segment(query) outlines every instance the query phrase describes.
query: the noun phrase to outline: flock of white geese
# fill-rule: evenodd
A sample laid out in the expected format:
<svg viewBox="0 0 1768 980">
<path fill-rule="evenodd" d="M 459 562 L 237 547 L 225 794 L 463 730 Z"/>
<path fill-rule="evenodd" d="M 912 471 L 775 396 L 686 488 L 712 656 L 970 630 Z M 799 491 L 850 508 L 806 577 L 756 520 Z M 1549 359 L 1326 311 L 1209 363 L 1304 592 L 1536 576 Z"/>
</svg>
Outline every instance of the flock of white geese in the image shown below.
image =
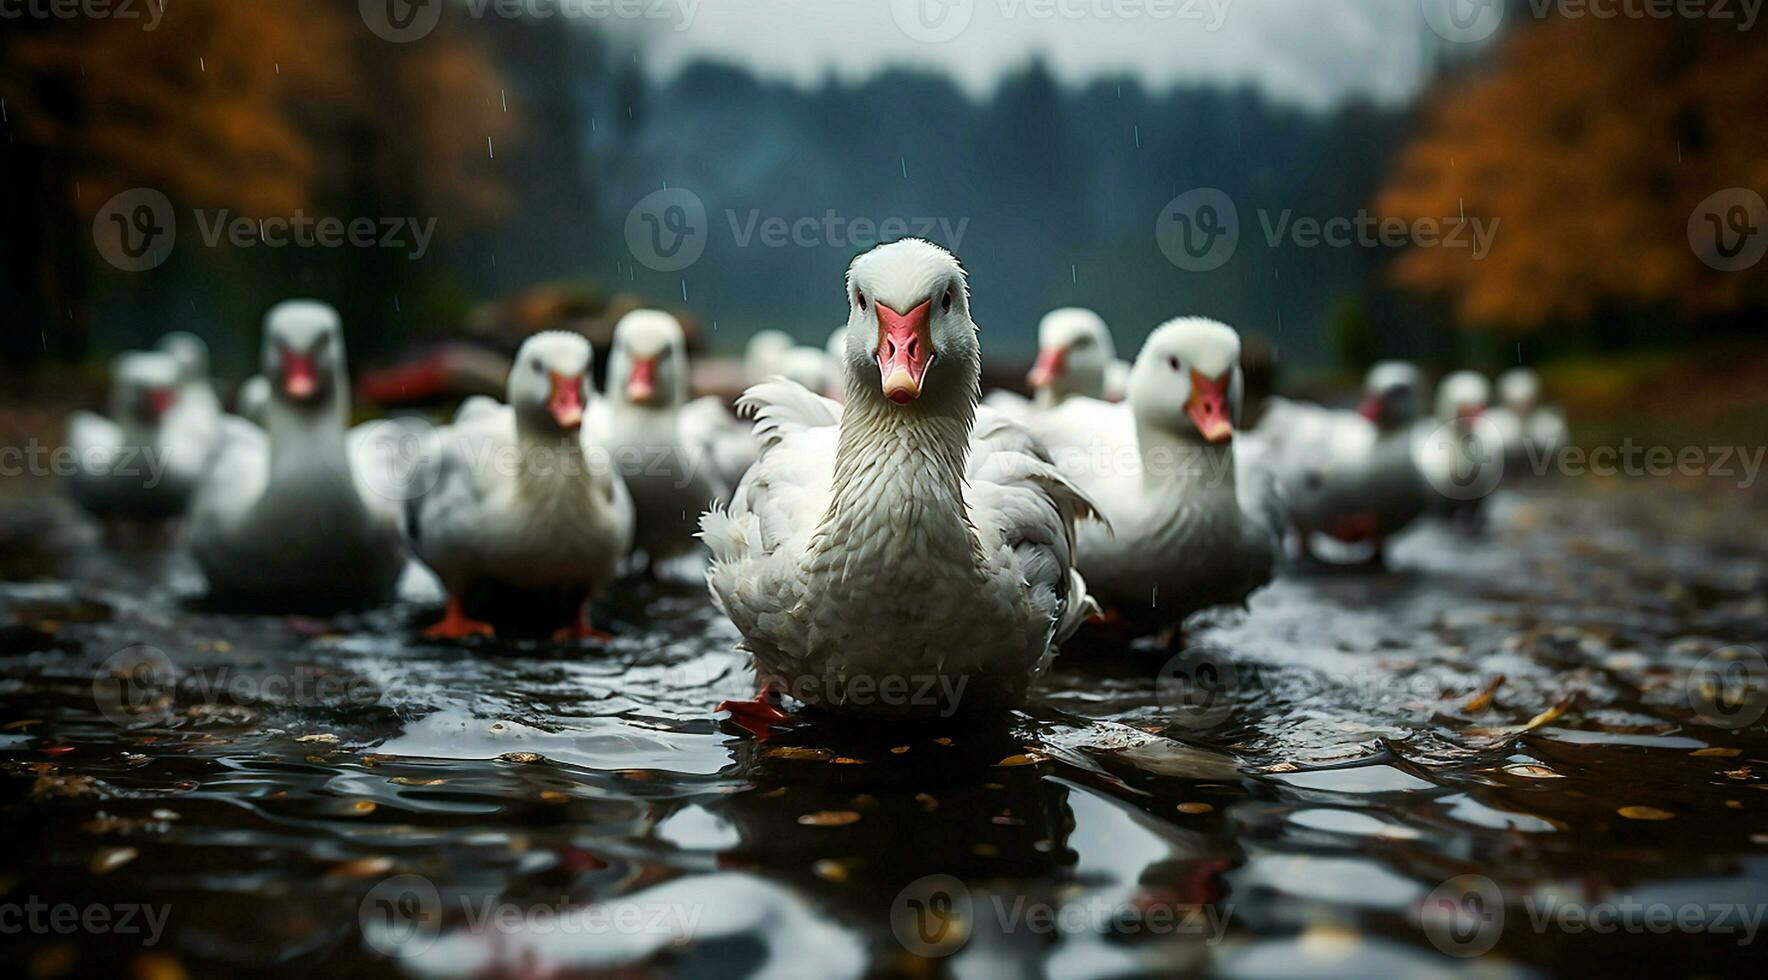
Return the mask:
<svg viewBox="0 0 1768 980">
<path fill-rule="evenodd" d="M 1455 492 L 1490 468 L 1552 451 L 1565 429 L 1526 369 L 1504 375 L 1496 408 L 1483 375 L 1456 371 L 1440 383 L 1432 412 L 1423 373 L 1402 361 L 1375 365 L 1357 412 L 1273 399 L 1256 429 L 1242 432 L 1241 339 L 1228 325 L 1182 317 L 1153 329 L 1132 365 L 1116 360 L 1105 323 L 1088 310 L 1055 310 L 1041 324 L 1031 400 L 1000 392 L 982 398 L 980 345 L 964 268 L 944 247 L 914 239 L 881 245 L 853 260 L 846 276 L 847 320 L 824 351 L 760 336 L 747 357 L 753 384 L 736 403 L 742 422 L 713 396 L 690 401 L 683 328 L 666 312 L 630 312 L 615 329 L 604 393 L 592 386 L 592 346 L 577 333 L 540 332 L 520 346 L 503 400 L 470 397 L 441 429 L 407 417 L 351 426 L 344 342 L 338 313 L 318 301 L 284 301 L 265 315 L 260 376 L 242 388 L 240 415 L 225 414 L 212 390 L 202 341 L 182 333 L 115 361 L 109 418 L 76 412 L 67 433 L 81 467 L 69 482 L 74 499 L 100 517 L 139 520 L 183 517 L 182 535 L 212 594 L 275 601 L 318 598 L 368 605 L 390 601 L 411 557 L 440 579 L 448 603 L 430 638 L 478 636 L 553 614 L 559 642 L 595 634 L 587 609 L 622 572 L 707 548 L 710 595 L 744 638 L 763 698 L 783 691 L 817 707 L 906 720 L 952 710 L 914 697 L 879 698 L 883 680 L 956 682 L 968 710 L 1017 706 L 1062 643 L 1091 620 L 1179 645 L 1186 616 L 1209 607 L 1240 604 L 1270 580 L 1283 554 L 1329 539 L 1378 559 L 1384 542 L 1422 514 L 1468 508 Z"/>
</svg>

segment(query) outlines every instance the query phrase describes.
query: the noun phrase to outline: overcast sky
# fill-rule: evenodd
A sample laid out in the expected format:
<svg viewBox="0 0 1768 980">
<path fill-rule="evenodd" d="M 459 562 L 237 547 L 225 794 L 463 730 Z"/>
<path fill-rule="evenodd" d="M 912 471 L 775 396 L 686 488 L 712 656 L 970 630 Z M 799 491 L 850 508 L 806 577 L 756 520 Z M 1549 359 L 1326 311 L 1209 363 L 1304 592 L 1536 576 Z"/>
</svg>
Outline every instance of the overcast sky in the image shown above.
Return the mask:
<svg viewBox="0 0 1768 980">
<path fill-rule="evenodd" d="M 887 66 L 909 64 L 943 69 L 973 94 L 988 94 L 1002 73 L 1040 52 L 1063 81 L 1082 82 L 1101 75 L 1132 73 L 1156 88 L 1189 81 L 1253 84 L 1276 98 L 1310 106 L 1329 105 L 1356 95 L 1388 102 L 1410 98 L 1418 84 L 1427 29 L 1417 0 L 699 0 L 685 27 L 643 20 L 648 64 L 665 77 L 703 56 L 740 63 L 763 75 L 814 84 L 832 72 L 845 79 L 864 78 Z M 683 10 L 697 0 L 643 0 Z"/>
</svg>

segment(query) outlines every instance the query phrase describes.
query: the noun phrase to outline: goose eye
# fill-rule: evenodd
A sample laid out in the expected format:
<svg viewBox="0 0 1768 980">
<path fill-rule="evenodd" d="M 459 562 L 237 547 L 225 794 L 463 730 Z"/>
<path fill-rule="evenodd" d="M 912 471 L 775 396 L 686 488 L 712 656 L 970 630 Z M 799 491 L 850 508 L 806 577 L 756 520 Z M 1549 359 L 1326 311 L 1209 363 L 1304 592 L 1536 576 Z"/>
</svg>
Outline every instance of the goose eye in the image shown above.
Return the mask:
<svg viewBox="0 0 1768 980">
<path fill-rule="evenodd" d="M 1180 370 L 1180 362 L 1175 356 L 1169 356 L 1168 363 L 1171 370 L 1176 371 Z"/>
<path fill-rule="evenodd" d="M 856 290 L 856 299 L 859 306 L 863 310 L 868 309 L 867 299 L 862 290 Z"/>
<path fill-rule="evenodd" d="M 953 295 L 952 291 L 949 287 L 943 294 L 942 303 L 942 312 L 950 312 L 953 301 Z"/>
<path fill-rule="evenodd" d="M 530 364 L 531 368 L 536 375 L 544 375 L 544 366 L 538 358 L 531 360 Z"/>
</svg>

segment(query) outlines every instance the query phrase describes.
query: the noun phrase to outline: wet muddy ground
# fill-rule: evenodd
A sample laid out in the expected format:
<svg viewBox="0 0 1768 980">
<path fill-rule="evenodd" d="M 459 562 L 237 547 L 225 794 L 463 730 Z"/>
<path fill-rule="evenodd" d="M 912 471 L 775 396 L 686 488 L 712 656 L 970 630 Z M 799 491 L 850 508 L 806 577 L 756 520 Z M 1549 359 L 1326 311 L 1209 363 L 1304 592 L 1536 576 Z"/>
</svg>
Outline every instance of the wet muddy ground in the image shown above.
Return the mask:
<svg viewBox="0 0 1768 980">
<path fill-rule="evenodd" d="M 0 507 L 0 818 L 9 854 L 0 870 L 0 960 L 12 975 L 268 976 L 847 975 L 1571 975 L 1604 972 L 1761 976 L 1768 925 L 1768 729 L 1760 654 L 1768 637 L 1768 500 L 1704 482 L 1591 480 L 1505 491 L 1482 539 L 1427 526 L 1401 542 L 1389 571 L 1297 568 L 1239 612 L 1194 625 L 1184 658 L 1097 642 L 1068 650 L 1028 711 L 997 723 L 904 729 L 813 718 L 762 743 L 718 719 L 715 704 L 752 693 L 746 663 L 697 583 L 626 587 L 609 604 L 616 638 L 607 644 L 425 643 L 416 632 L 435 611 L 422 603 L 334 618 L 219 614 L 190 605 L 195 573 L 175 550 L 139 541 L 108 545 L 49 496 Z"/>
</svg>

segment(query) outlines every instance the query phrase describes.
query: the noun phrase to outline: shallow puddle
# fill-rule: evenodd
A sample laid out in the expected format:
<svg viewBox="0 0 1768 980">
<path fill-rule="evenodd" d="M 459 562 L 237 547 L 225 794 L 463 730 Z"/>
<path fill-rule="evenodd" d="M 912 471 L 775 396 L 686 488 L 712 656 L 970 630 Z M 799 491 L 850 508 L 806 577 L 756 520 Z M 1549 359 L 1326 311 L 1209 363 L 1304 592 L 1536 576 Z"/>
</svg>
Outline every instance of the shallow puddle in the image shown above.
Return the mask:
<svg viewBox="0 0 1768 980">
<path fill-rule="evenodd" d="M 1299 569 L 1256 597 L 1250 610 L 1194 624 L 1183 658 L 1092 640 L 1060 657 L 1031 709 L 999 723 L 902 728 L 813 718 L 762 743 L 719 721 L 714 705 L 752 692 L 747 664 L 697 583 L 626 587 L 608 604 L 616 638 L 609 644 L 423 643 L 424 604 L 331 619 L 196 612 L 182 599 L 197 583 L 177 551 L 152 542 L 107 548 L 55 503 L 22 503 L 0 513 L 7 585 L 0 586 L 0 756 L 9 860 L 0 874 L 0 905 L 42 922 L 6 937 L 4 959 L 36 975 L 136 970 L 151 976 L 264 974 L 841 976 L 906 972 L 918 975 L 1550 975 L 1607 969 L 1713 975 L 1761 965 L 1761 910 L 1768 906 L 1768 741 L 1761 673 L 1737 667 L 1768 638 L 1768 526 L 1760 497 L 1653 484 L 1544 486 L 1502 496 L 1484 540 L 1426 527 L 1401 542 L 1390 571 Z"/>
</svg>

